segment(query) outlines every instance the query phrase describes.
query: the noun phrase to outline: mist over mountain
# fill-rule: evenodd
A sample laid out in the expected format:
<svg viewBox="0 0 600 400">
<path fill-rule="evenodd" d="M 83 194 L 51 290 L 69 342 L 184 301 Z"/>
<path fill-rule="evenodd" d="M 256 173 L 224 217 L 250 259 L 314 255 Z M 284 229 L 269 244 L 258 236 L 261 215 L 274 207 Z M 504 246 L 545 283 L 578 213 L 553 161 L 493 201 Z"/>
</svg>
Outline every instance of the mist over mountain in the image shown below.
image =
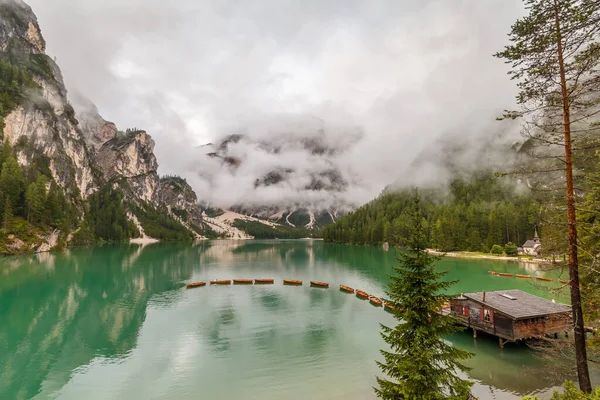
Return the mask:
<svg viewBox="0 0 600 400">
<path fill-rule="evenodd" d="M 518 138 L 517 131 L 493 122 L 495 117 L 514 104 L 515 87 L 499 77 L 508 67 L 490 55 L 503 47 L 506 29 L 523 11 L 521 0 L 497 0 L 465 3 L 458 1 L 272 1 L 233 3 L 181 0 L 172 4 L 157 0 L 103 1 L 31 0 L 49 45 L 49 53 L 58 58 L 68 85 L 94 99 L 100 111 L 119 126 L 140 126 L 152 133 L 161 174 L 182 174 L 198 194 L 198 200 L 226 207 L 241 205 L 268 207 L 275 204 L 285 207 L 298 203 L 328 207 L 338 204 L 359 205 L 371 199 L 390 183 L 441 182 L 449 174 L 441 155 L 460 161 L 463 171 L 480 169 L 482 164 L 503 158 L 504 150 L 481 158 L 481 151 L 502 140 L 502 148 Z M 221 151 L 219 147 L 232 135 L 242 135 L 242 139 Z M 326 150 L 320 154 L 305 147 L 312 139 Z M 431 150 L 451 142 L 456 149 L 449 153 Z"/>
</svg>

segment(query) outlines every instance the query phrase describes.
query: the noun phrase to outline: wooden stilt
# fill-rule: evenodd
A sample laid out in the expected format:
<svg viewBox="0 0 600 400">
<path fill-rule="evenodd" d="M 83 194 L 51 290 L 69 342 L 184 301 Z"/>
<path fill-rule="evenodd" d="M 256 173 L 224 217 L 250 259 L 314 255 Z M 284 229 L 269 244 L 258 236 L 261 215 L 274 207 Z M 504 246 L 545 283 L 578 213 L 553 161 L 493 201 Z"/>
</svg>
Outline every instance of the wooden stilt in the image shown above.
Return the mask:
<svg viewBox="0 0 600 400">
<path fill-rule="evenodd" d="M 474 327 L 473 332 L 473 336 L 475 340 L 477 337 L 477 331 Z"/>
<path fill-rule="evenodd" d="M 501 349 L 505 348 L 504 347 L 504 344 L 508 341 L 501 339 L 503 338 L 499 338 L 499 344 Z"/>
</svg>

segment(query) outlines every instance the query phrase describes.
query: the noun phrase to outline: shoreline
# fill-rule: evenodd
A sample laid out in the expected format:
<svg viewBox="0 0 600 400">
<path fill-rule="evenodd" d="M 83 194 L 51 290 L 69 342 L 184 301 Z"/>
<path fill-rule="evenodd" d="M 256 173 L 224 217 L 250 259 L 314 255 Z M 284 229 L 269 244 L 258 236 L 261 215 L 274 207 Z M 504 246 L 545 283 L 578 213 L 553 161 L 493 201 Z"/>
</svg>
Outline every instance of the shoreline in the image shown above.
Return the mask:
<svg viewBox="0 0 600 400">
<path fill-rule="evenodd" d="M 502 261 L 520 263 L 550 264 L 552 264 L 552 261 L 544 259 L 536 258 L 526 258 L 505 256 L 485 255 L 480 253 L 474 252 L 459 251 L 443 252 L 431 249 L 425 249 L 429 254 L 455 258 L 468 259 L 472 259 L 494 261 Z M 563 260 L 558 260 L 554 262 L 561 264 Z"/>
</svg>

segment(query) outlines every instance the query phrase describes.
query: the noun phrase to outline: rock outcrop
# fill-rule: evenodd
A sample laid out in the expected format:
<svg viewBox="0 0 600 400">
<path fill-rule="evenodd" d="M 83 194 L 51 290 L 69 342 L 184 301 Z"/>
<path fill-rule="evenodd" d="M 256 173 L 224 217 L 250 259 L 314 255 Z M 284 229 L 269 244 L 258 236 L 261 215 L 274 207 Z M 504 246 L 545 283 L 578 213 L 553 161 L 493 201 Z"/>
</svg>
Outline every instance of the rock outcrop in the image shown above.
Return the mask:
<svg viewBox="0 0 600 400">
<path fill-rule="evenodd" d="M 45 54 L 46 44 L 33 10 L 21 0 L 1 0 L 0 5 L 0 60 L 6 60 L 29 76 L 28 80 L 27 101 L 22 101 L 8 112 L 0 115 L 2 138 L 10 143 L 16 154 L 18 162 L 25 170 L 30 169 L 41 171 L 49 176 L 62 190 L 71 203 L 83 210 L 82 203 L 103 185 L 108 183 L 123 190 L 126 200 L 139 206 L 173 210 L 172 218 L 180 222 L 192 232 L 191 224 L 202 227 L 202 216 L 197 204 L 197 196 L 183 179 L 169 177 L 161 180 L 158 174 L 159 165 L 154 152 L 155 143 L 148 133 L 139 129 L 120 131 L 114 123 L 106 121 L 92 102 L 79 95 L 73 97 L 78 113 L 68 100 L 67 92 L 60 69 L 52 59 Z M 40 236 L 40 243 L 34 247 L 40 251 L 48 251 L 59 243 L 57 231 Z M 10 242 L 16 246 L 20 238 L 16 237 Z M 72 237 L 71 232 L 62 232 L 67 237 Z"/>
<path fill-rule="evenodd" d="M 196 194 L 186 180 L 180 177 L 172 176 L 160 177 L 157 190 L 155 191 L 153 200 L 157 203 L 165 205 L 174 213 L 188 222 L 200 227 L 204 225 L 202 214 L 198 204 L 198 199 Z"/>
</svg>

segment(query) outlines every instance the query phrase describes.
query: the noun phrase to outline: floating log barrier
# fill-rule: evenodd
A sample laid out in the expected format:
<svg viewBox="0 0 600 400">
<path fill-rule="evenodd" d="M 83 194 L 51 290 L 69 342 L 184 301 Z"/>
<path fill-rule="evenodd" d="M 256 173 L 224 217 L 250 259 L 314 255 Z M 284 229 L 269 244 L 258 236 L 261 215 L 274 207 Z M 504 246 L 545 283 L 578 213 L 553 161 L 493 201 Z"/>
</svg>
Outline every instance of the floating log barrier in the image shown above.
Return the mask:
<svg viewBox="0 0 600 400">
<path fill-rule="evenodd" d="M 299 286 L 301 286 L 303 283 L 303 281 L 299 280 L 285 280 L 284 278 L 283 283 L 284 285 Z"/>
<path fill-rule="evenodd" d="M 328 288 L 329 286 L 329 284 L 324 282 L 314 281 L 310 281 L 311 287 Z"/>
<path fill-rule="evenodd" d="M 384 302 L 384 310 L 392 312 L 395 311 L 395 307 L 388 303 L 389 302 Z"/>
<path fill-rule="evenodd" d="M 211 283 L 209 284 L 214 285 L 229 285 L 231 284 L 231 280 L 214 280 L 209 282 Z"/>
<path fill-rule="evenodd" d="M 530 275 L 516 274 L 515 276 L 518 278 L 526 279 L 530 279 L 534 278 Z"/>
<path fill-rule="evenodd" d="M 553 280 L 552 278 L 542 277 L 536 276 L 536 279 L 541 281 L 545 281 L 552 282 Z"/>
<path fill-rule="evenodd" d="M 198 281 L 199 282 L 195 282 L 187 284 L 186 287 L 188 289 L 192 288 L 201 287 L 206 285 L 206 282 Z"/>
<path fill-rule="evenodd" d="M 565 284 L 570 284 L 570 281 L 568 280 L 559 280 L 560 283 Z"/>
<path fill-rule="evenodd" d="M 340 290 L 347 293 L 353 293 L 356 291 L 352 288 L 344 285 L 340 285 Z"/>
<path fill-rule="evenodd" d="M 371 296 L 369 300 L 372 305 L 380 307 L 381 305 L 382 307 L 382 300 L 377 297 L 373 296 Z"/>
<path fill-rule="evenodd" d="M 255 284 L 272 284 L 274 283 L 274 279 L 256 279 L 254 280 Z"/>
<path fill-rule="evenodd" d="M 365 292 L 360 290 L 356 290 L 356 296 L 360 298 L 366 300 L 370 298 L 369 294 Z"/>
<path fill-rule="evenodd" d="M 510 273 L 497 273 L 497 275 L 505 277 L 513 277 L 514 275 Z"/>
<path fill-rule="evenodd" d="M 494 271 L 490 270 L 488 272 L 489 274 L 494 276 L 497 275 L 498 275 L 498 273 Z"/>
<path fill-rule="evenodd" d="M 251 279 L 234 279 L 233 282 L 234 286 L 236 284 L 244 284 L 248 285 L 249 284 L 253 284 L 253 280 Z"/>
</svg>

